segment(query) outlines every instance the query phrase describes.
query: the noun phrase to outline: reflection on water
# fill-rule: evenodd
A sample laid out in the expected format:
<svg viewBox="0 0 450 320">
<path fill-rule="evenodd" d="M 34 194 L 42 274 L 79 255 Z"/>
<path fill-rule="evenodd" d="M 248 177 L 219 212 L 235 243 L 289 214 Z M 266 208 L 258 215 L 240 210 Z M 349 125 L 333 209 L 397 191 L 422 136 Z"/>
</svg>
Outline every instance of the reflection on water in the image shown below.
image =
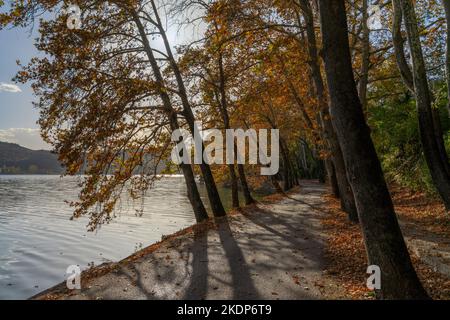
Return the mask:
<svg viewBox="0 0 450 320">
<path fill-rule="evenodd" d="M 136 208 L 141 208 L 141 200 L 136 206 L 123 200 L 117 217 L 112 223 L 103 226 L 96 233 L 87 233 L 86 226 L 89 221 L 85 218 L 70 222 L 71 209 L 63 200 L 75 200 L 77 195 L 77 178 L 61 178 L 57 176 L 0 176 L 0 299 L 25 299 L 64 280 L 66 268 L 70 265 L 79 265 L 85 268 L 92 263 L 97 265 L 107 261 L 116 261 L 124 258 L 143 246 L 147 246 L 161 239 L 162 235 L 170 234 L 195 223 L 193 213 L 186 196 L 186 188 L 183 178 L 179 176 L 163 177 L 146 196 L 143 207 L 144 213 L 142 217 L 135 216 Z M 205 196 L 204 187 L 200 186 L 200 192 Z M 223 200 L 229 199 L 227 194 Z"/>
</svg>

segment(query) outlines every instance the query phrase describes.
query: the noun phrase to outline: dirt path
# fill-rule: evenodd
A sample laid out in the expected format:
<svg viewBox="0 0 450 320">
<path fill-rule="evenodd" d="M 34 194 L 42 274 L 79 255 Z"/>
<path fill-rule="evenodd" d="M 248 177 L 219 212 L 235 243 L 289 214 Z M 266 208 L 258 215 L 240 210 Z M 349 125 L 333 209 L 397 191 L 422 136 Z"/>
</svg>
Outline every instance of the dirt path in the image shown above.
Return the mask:
<svg viewBox="0 0 450 320">
<path fill-rule="evenodd" d="M 323 186 L 312 182 L 304 182 L 302 186 L 302 192 L 272 205 L 260 205 L 251 212 L 234 215 L 218 222 L 214 227 L 202 232 L 192 232 L 163 241 L 157 249 L 138 258 L 127 259 L 113 266 L 111 271 L 83 282 L 83 289 L 66 294 L 53 295 L 59 291 L 64 292 L 62 285 L 48 291 L 46 297 L 69 299 L 327 299 L 343 297 L 343 290 L 328 281 L 324 280 L 323 273 L 324 264 L 323 257 L 324 241 L 319 220 L 320 212 L 315 207 L 323 203 L 321 196 L 325 190 Z"/>
</svg>

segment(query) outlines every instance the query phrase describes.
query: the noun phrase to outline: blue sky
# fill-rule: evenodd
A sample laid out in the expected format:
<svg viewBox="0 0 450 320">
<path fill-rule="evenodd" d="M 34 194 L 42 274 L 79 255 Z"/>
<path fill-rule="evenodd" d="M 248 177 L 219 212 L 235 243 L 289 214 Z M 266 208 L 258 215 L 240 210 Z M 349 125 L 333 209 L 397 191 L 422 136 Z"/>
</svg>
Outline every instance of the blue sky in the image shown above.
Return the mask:
<svg viewBox="0 0 450 320">
<path fill-rule="evenodd" d="M 20 69 L 16 64 L 16 60 L 20 60 L 22 64 L 28 63 L 32 57 L 39 55 L 38 51 L 34 48 L 34 41 L 38 36 L 37 25 L 31 35 L 29 29 L 20 28 L 0 30 L 0 141 L 17 143 L 25 147 L 36 150 L 41 149 L 50 149 L 50 146 L 44 143 L 40 137 L 38 125 L 36 123 L 40 114 L 33 106 L 32 101 L 36 100 L 31 89 L 30 84 L 15 84 L 12 79 Z M 202 28 L 195 26 L 185 27 L 180 30 L 175 26 L 171 26 L 168 31 L 169 41 L 174 45 L 185 43 L 198 38 L 199 33 L 202 34 Z M 162 43 L 156 39 L 155 47 L 159 49 L 163 49 Z"/>
<path fill-rule="evenodd" d="M 38 128 L 36 122 L 38 118 L 38 111 L 33 108 L 32 102 L 34 98 L 29 84 L 15 84 L 12 79 L 19 69 L 16 63 L 18 59 L 23 63 L 29 61 L 31 57 L 36 56 L 37 52 L 33 45 L 36 34 L 30 34 L 29 29 L 7 29 L 0 31 L 0 141 L 14 142 L 33 149 L 37 149 L 48 148 L 40 138 Z"/>
<path fill-rule="evenodd" d="M 40 55 L 33 44 L 34 39 L 38 37 L 37 31 L 30 35 L 30 29 L 18 29 L 0 30 L 0 141 L 17 143 L 25 147 L 35 150 L 52 148 L 40 139 L 39 127 L 36 123 L 40 113 L 33 107 L 32 102 L 36 100 L 29 83 L 25 84 L 15 84 L 12 79 L 20 69 L 15 60 L 20 60 L 22 64 L 25 64 L 34 56 Z M 176 41 L 177 36 L 172 32 L 171 39 Z"/>
</svg>

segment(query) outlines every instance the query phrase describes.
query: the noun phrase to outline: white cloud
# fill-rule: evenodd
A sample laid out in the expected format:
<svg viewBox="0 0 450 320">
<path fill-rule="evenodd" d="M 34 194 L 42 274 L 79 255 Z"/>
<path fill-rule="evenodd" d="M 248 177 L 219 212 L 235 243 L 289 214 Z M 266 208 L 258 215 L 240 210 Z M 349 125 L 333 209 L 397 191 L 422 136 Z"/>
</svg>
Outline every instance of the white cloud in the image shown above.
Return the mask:
<svg viewBox="0 0 450 320">
<path fill-rule="evenodd" d="M 40 135 L 39 129 L 27 128 L 12 128 L 8 129 L 0 129 L 0 141 L 4 142 L 15 143 L 27 148 L 34 150 L 49 150 L 52 148 L 48 144 L 43 141 Z"/>
<path fill-rule="evenodd" d="M 0 92 L 3 92 L 18 93 L 23 91 L 17 86 L 18 85 L 6 83 L 2 82 L 0 82 Z"/>
</svg>

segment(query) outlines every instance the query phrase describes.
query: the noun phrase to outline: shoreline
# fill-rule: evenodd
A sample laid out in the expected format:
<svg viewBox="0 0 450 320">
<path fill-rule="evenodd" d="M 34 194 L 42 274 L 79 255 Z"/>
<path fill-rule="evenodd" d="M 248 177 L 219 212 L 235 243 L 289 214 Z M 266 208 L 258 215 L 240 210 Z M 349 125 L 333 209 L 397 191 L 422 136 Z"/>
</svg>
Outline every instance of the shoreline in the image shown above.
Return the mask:
<svg viewBox="0 0 450 320">
<path fill-rule="evenodd" d="M 170 235 L 164 237 L 159 241 L 117 262 L 103 264 L 84 271 L 81 276 L 82 290 L 68 290 L 64 281 L 29 298 L 33 300 L 84 299 L 108 300 L 125 299 L 178 299 L 183 297 L 191 299 L 250 299 L 261 298 L 269 300 L 278 299 L 341 299 L 347 297 L 341 288 L 335 283 L 330 282 L 324 285 L 323 239 L 317 224 L 317 213 L 313 208 L 316 202 L 320 202 L 324 187 L 316 182 L 306 182 L 307 186 L 284 194 L 274 194 L 264 197 L 258 204 L 231 211 L 226 218 L 212 218 L 202 223 L 190 226 Z M 145 282 L 140 275 L 133 275 L 140 267 L 145 275 Z M 259 249 L 259 241 L 252 243 L 255 237 L 266 243 L 263 248 Z M 198 288 L 203 286 L 203 292 L 195 292 Z M 305 203 L 304 199 L 312 199 L 312 203 Z M 225 278 L 220 281 L 214 278 L 218 276 Z M 273 288 L 267 288 L 268 283 L 273 283 Z M 180 279 L 179 273 L 185 274 Z M 319 188 L 319 193 L 313 188 Z"/>
<path fill-rule="evenodd" d="M 286 299 L 374 299 L 373 294 L 365 286 L 365 252 L 358 226 L 347 223 L 346 214 L 339 210 L 339 202 L 328 193 L 324 185 L 310 181 L 303 181 L 300 187 L 286 194 L 278 193 L 266 196 L 256 204 L 233 210 L 224 218 L 211 218 L 207 221 L 187 227 L 167 236 L 163 236 L 161 240 L 117 262 L 105 263 L 82 272 L 82 290 L 68 290 L 64 281 L 29 298 L 33 300 L 81 299 L 100 300 L 135 299 L 179 299 L 196 300 L 259 299 L 263 300 Z M 449 282 L 444 275 L 434 272 L 423 257 L 417 258 L 411 243 L 410 230 L 402 224 L 402 228 L 419 275 L 426 283 L 426 287 L 436 299 L 448 299 Z M 403 217 L 407 207 L 397 208 Z M 438 231 L 433 229 L 422 232 Z"/>
<path fill-rule="evenodd" d="M 142 256 L 153 252 L 159 248 L 164 242 L 169 241 L 188 234 L 193 234 L 194 232 L 205 232 L 207 228 L 214 227 L 215 221 L 218 218 L 211 217 L 206 221 L 192 225 L 168 235 L 163 235 L 161 240 L 154 243 L 128 256 L 121 260 L 114 262 L 106 262 L 88 269 L 82 271 L 81 276 L 82 282 L 91 279 L 112 271 L 123 263 L 129 263 Z M 269 204 L 288 197 L 287 196 L 296 191 L 291 191 L 286 194 L 275 193 L 264 196 L 254 204 L 242 207 L 238 209 L 233 209 L 227 212 L 227 216 L 242 214 L 242 211 L 257 207 L 257 204 Z M 63 281 L 28 298 L 25 300 L 40 300 L 48 295 L 54 295 L 69 294 L 70 290 L 66 286 L 66 282 Z"/>
</svg>

